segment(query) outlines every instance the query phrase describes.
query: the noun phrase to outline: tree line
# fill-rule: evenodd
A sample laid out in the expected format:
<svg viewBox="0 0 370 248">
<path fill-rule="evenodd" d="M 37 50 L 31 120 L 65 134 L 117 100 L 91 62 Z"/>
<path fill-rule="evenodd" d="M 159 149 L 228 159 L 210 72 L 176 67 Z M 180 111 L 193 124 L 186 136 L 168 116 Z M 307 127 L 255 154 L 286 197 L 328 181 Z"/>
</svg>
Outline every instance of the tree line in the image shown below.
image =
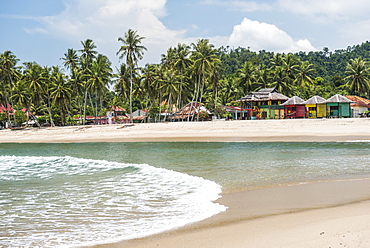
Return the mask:
<svg viewBox="0 0 370 248">
<path fill-rule="evenodd" d="M 123 45 L 117 49 L 117 56 L 123 61 L 118 68 L 112 68 L 112 64 L 108 57 L 99 53 L 93 40 L 89 39 L 81 42 L 81 50 L 68 49 L 62 58 L 63 68 L 58 66 L 46 67 L 33 62 L 25 62 L 19 66 L 19 60 L 10 50 L 0 54 L 0 105 L 11 106 L 18 111 L 13 115 L 7 107 L 0 115 L 0 122 L 19 123 L 26 117 L 25 112 L 30 116 L 44 116 L 39 119 L 52 125 L 67 125 L 76 122 L 76 118 L 81 118 L 81 124 L 85 124 L 86 115 L 91 115 L 96 117 L 104 115 L 110 106 L 119 106 L 125 108 L 132 120 L 132 112 L 138 109 L 148 109 L 152 119 L 156 121 L 166 121 L 157 114 L 165 112 L 170 114 L 191 101 L 201 102 L 209 109 L 217 111 L 222 105 L 238 105 L 237 100 L 251 92 L 261 88 L 274 87 L 280 92 L 290 97 L 296 95 L 306 99 L 314 95 L 319 95 L 326 98 L 338 93 L 344 95 L 350 94 L 369 97 L 369 66 L 368 61 L 370 46 L 369 42 L 342 50 L 330 52 L 328 48 L 316 52 L 287 54 L 262 51 L 254 52 L 242 47 L 235 48 L 223 47 L 217 48 L 206 39 L 201 39 L 189 45 L 180 43 L 174 47 L 170 47 L 161 57 L 161 62 L 157 64 L 148 64 L 139 68 L 138 63 L 146 53 L 145 37 L 140 36 L 136 31 L 129 29 L 119 40 Z"/>
</svg>

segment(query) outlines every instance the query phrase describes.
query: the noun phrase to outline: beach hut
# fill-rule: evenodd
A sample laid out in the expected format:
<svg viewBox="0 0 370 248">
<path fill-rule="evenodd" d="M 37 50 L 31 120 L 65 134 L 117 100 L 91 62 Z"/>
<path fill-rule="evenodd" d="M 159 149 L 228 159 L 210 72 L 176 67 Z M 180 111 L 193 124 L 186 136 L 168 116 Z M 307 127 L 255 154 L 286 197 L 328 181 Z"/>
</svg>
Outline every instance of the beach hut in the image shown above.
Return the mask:
<svg viewBox="0 0 370 248">
<path fill-rule="evenodd" d="M 264 119 L 284 119 L 284 106 L 279 106 L 290 98 L 280 93 L 274 88 L 265 88 L 255 92 L 251 92 L 246 96 L 238 100 L 244 103 L 244 108 L 251 109 L 251 119 L 259 118 Z"/>
<path fill-rule="evenodd" d="M 249 115 L 250 109 L 244 109 L 238 106 L 222 106 L 225 110 L 226 112 L 230 114 L 230 118 L 228 119 L 237 120 L 245 120 Z"/>
<path fill-rule="evenodd" d="M 326 104 L 325 101 L 327 100 L 319 96 L 314 96 L 312 97 L 303 103 L 305 105 L 306 109 L 306 114 L 308 118 L 321 118 L 326 117 Z"/>
<path fill-rule="evenodd" d="M 366 111 L 370 110 L 370 100 L 357 96 L 352 96 L 346 95 L 345 97 L 352 101 L 353 102 L 349 105 L 351 106 L 352 117 L 362 117 L 365 111 Z"/>
<path fill-rule="evenodd" d="M 352 113 L 350 104 L 354 102 L 345 97 L 339 94 L 336 94 L 330 98 L 325 101 L 327 108 L 327 117 L 335 118 L 344 117 L 351 117 Z"/>
<path fill-rule="evenodd" d="M 173 115 L 172 118 L 173 121 L 193 121 L 198 119 L 201 120 L 211 120 L 211 117 L 212 113 L 200 103 L 194 101 L 189 103 Z"/>
<path fill-rule="evenodd" d="M 289 99 L 280 106 L 284 106 L 284 116 L 286 119 L 299 118 L 304 118 L 306 114 L 306 110 L 305 106 L 304 101 L 303 99 L 297 96 L 293 96 L 293 97 Z"/>
</svg>

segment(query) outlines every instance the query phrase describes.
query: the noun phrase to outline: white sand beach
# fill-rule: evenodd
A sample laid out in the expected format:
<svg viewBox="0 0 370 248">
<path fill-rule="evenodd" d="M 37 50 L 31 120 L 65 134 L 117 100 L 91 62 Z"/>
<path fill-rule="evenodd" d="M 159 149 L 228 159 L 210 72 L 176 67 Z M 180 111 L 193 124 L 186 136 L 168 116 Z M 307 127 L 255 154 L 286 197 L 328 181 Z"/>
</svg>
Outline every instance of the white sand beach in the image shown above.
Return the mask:
<svg viewBox="0 0 370 248">
<path fill-rule="evenodd" d="M 87 126 L 77 126 L 63 127 L 33 128 L 22 130 L 0 130 L 0 143 L 29 143 L 84 142 L 149 142 L 172 141 L 204 141 L 208 142 L 215 141 L 297 141 L 316 141 L 314 142 L 326 141 L 330 142 L 337 141 L 370 140 L 370 119 L 364 118 L 355 118 L 351 119 L 311 119 L 277 120 L 235 121 L 193 122 L 149 123 L 144 123 L 131 125 L 127 124 Z"/>
</svg>

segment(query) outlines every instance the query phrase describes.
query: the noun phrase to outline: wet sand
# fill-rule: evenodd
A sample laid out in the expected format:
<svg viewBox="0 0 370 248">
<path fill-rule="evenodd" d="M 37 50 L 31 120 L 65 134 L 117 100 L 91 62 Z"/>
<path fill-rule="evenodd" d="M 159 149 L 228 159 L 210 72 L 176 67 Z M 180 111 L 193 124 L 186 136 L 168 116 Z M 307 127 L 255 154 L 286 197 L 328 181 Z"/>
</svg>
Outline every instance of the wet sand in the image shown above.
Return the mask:
<svg viewBox="0 0 370 248">
<path fill-rule="evenodd" d="M 370 247 L 370 179 L 357 179 L 332 182 L 323 182 L 263 189 L 227 194 L 223 195 L 219 202 L 229 207 L 227 211 L 203 221 L 175 230 L 144 238 L 112 244 L 100 245 L 94 248 L 116 248 L 120 247 L 137 248 L 145 247 L 150 248 L 154 247 L 171 248 L 175 247 L 182 248 L 198 247 L 213 248 L 232 248 L 249 247 L 284 248 L 289 247 L 296 248 L 301 247 L 305 248 L 332 247 Z"/>
</svg>

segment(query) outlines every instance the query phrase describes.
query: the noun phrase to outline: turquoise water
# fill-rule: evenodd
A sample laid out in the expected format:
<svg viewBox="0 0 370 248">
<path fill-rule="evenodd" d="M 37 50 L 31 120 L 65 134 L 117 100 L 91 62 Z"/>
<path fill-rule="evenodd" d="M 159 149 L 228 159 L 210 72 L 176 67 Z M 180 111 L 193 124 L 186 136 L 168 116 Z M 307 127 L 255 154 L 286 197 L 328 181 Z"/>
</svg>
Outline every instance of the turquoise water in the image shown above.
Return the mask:
<svg viewBox="0 0 370 248">
<path fill-rule="evenodd" d="M 69 247 L 82 244 L 102 243 L 138 237 L 169 229 L 206 218 L 225 210 L 225 207 L 211 202 L 218 198 L 221 191 L 226 192 L 277 185 L 344 178 L 355 178 L 370 175 L 370 147 L 368 142 L 318 143 L 205 143 L 170 142 L 166 143 L 92 143 L 70 144 L 0 144 L 0 247 Z M 109 239 L 116 236 L 116 240 Z"/>
</svg>

